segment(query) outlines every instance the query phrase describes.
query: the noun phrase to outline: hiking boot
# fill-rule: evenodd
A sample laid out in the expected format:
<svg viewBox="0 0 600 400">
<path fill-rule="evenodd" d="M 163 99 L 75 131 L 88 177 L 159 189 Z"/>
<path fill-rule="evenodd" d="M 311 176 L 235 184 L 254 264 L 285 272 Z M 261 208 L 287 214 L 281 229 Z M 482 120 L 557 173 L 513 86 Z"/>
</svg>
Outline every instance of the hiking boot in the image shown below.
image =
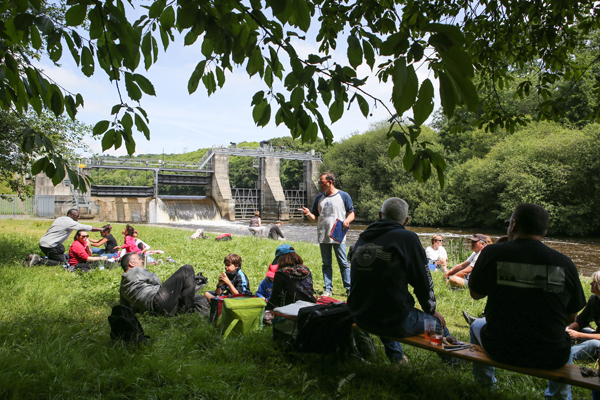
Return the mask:
<svg viewBox="0 0 600 400">
<path fill-rule="evenodd" d="M 468 325 L 470 326 L 477 318 L 474 317 L 470 315 L 465 311 L 462 311 L 463 316 Z"/>
<path fill-rule="evenodd" d="M 30 266 L 30 263 L 33 256 L 33 254 L 28 254 L 30 255 L 27 255 L 23 263 L 23 266 L 26 267 Z"/>
<path fill-rule="evenodd" d="M 38 264 L 42 259 L 40 256 L 33 254 L 30 260 L 29 265 L 30 267 Z"/>
</svg>

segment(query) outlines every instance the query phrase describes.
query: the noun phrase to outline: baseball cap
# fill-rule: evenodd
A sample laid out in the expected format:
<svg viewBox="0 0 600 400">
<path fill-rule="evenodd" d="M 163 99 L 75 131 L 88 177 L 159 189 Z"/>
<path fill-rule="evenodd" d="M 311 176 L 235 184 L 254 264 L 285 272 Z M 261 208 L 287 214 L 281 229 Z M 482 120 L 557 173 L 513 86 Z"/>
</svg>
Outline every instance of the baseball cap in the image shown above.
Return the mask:
<svg viewBox="0 0 600 400">
<path fill-rule="evenodd" d="M 270 264 L 268 270 L 266 274 L 266 276 L 273 279 L 278 268 L 278 265 L 276 264 Z"/>
<path fill-rule="evenodd" d="M 472 241 L 481 241 L 485 243 L 485 244 L 489 244 L 486 236 L 482 234 L 475 234 L 469 239 Z"/>
<path fill-rule="evenodd" d="M 285 244 L 281 245 L 276 249 L 275 258 L 277 258 L 282 255 L 287 254 L 291 252 L 295 252 L 295 249 L 289 245 L 288 244 Z"/>
</svg>

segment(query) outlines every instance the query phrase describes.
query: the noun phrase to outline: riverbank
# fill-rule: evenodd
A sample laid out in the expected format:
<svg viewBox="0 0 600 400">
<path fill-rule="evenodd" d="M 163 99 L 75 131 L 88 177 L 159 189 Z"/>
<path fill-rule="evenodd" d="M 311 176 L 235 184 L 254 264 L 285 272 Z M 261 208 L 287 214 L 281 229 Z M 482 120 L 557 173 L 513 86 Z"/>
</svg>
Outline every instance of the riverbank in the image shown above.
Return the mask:
<svg viewBox="0 0 600 400">
<path fill-rule="evenodd" d="M 52 221 L 0 220 L 0 316 L 0 398 L 191 398 L 214 399 L 232 398 L 271 399 L 357 399 L 372 398 L 517 399 L 540 398 L 547 383 L 542 380 L 498 370 L 499 388 L 495 393 L 482 390 L 473 382 L 470 365 L 445 366 L 431 353 L 405 345 L 405 351 L 410 361 L 409 365 L 396 368 L 387 363 L 378 339 L 378 356 L 367 365 L 352 361 L 340 362 L 310 354 L 286 354 L 274 346 L 269 329 L 224 341 L 212 326 L 196 315 L 184 315 L 171 318 L 140 316 L 146 334 L 157 340 L 147 346 L 127 348 L 110 342 L 107 318 L 113 305 L 117 304 L 121 270 L 117 268 L 83 274 L 66 273 L 61 267 L 42 267 L 24 268 L 21 263 L 27 253 L 40 251 L 36 244 Z M 263 277 L 279 242 L 237 236 L 231 241 L 189 240 L 190 230 L 139 225 L 140 238 L 176 261 L 148 267 L 163 280 L 186 262 L 211 279 L 205 289 L 212 290 L 223 267 L 223 258 L 232 251 L 243 257 L 243 267 L 254 291 Z M 445 317 L 450 331 L 461 340 L 468 340 L 468 327 L 461 315 L 462 309 L 479 316 L 485 303 L 472 300 L 466 290 L 449 290 L 439 272 L 433 275 L 439 312 Z M 316 290 L 322 287 L 319 247 L 313 243 L 291 242 L 313 272 Z M 574 399 L 590 399 L 589 391 L 573 388 Z M 334 286 L 341 293 L 340 272 L 334 271 Z M 115 223 L 113 232 L 120 243 L 122 225 Z M 589 296 L 589 282 L 583 277 L 584 292 Z"/>
</svg>

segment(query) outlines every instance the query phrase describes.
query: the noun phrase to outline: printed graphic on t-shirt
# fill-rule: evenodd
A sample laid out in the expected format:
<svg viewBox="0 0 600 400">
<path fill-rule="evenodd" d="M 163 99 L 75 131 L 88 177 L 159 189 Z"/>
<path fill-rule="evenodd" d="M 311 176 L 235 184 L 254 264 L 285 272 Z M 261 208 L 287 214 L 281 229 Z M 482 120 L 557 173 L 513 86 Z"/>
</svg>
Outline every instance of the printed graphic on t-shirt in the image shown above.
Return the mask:
<svg viewBox="0 0 600 400">
<path fill-rule="evenodd" d="M 383 251 L 383 246 L 380 246 L 370 243 L 363 245 L 358 247 L 354 252 L 352 257 L 352 261 L 356 260 L 361 267 L 368 267 L 374 263 L 377 258 L 390 263 L 392 254 L 388 252 Z M 372 268 L 358 268 L 363 269 L 369 270 Z"/>
<path fill-rule="evenodd" d="M 322 218 L 335 218 L 334 207 L 333 209 L 333 204 L 328 200 L 323 204 L 322 209 L 320 212 Z"/>
<path fill-rule="evenodd" d="M 563 293 L 565 289 L 565 282 L 566 276 L 564 268 L 558 266 L 538 265 L 527 264 L 511 262 L 497 262 L 497 285 L 509 286 L 528 289 L 541 289 L 548 292 L 555 293 Z"/>
</svg>

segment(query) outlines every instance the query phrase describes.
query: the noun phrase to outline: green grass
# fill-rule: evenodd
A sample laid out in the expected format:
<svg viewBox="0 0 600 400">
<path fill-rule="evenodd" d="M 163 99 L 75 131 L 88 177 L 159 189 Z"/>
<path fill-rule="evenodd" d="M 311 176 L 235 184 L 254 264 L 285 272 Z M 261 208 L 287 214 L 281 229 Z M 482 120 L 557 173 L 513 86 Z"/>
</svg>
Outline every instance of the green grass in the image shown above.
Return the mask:
<svg viewBox="0 0 600 400">
<path fill-rule="evenodd" d="M 110 342 L 107 318 L 113 305 L 117 304 L 121 270 L 117 268 L 83 274 L 69 274 L 60 267 L 22 267 L 21 262 L 28 253 L 39 252 L 37 242 L 52 221 L 0 221 L 0 399 L 140 398 L 263 399 L 311 399 L 414 398 L 467 399 L 542 398 L 546 381 L 501 370 L 497 371 L 500 389 L 492 393 L 479 388 L 472 380 L 470 365 L 464 364 L 454 367 L 442 365 L 437 357 L 429 352 L 405 346 L 405 352 L 410 360 L 409 366 L 396 369 L 386 361 L 380 345 L 378 356 L 367 365 L 353 361 L 338 362 L 330 357 L 323 359 L 318 355 L 284 353 L 274 346 L 269 329 L 224 341 L 213 327 L 197 315 L 183 315 L 171 318 L 139 316 L 146 334 L 157 340 L 148 346 L 126 347 Z M 183 264 L 191 264 L 211 279 L 205 289 L 212 290 L 223 267 L 223 259 L 230 251 L 243 256 L 243 267 L 255 291 L 280 242 L 241 237 L 225 242 L 186 239 L 192 231 L 136 225 L 142 239 L 156 249 L 161 249 L 178 262 L 148 267 L 164 280 Z M 466 291 L 451 291 L 443 282 L 441 273 L 434 273 L 434 279 L 439 312 L 445 317 L 451 332 L 461 340 L 468 340 L 468 328 L 461 315 L 461 309 L 478 316 L 485 303 L 472 300 Z M 316 245 L 308 243 L 291 243 L 313 271 L 316 290 L 321 289 L 320 252 Z M 590 391 L 574 387 L 573 394 L 576 399 L 590 398 Z M 341 293 L 341 281 L 336 271 L 334 285 Z M 116 224 L 114 232 L 119 241 L 122 226 Z M 589 297 L 588 281 L 582 277 L 584 290 Z"/>
</svg>

